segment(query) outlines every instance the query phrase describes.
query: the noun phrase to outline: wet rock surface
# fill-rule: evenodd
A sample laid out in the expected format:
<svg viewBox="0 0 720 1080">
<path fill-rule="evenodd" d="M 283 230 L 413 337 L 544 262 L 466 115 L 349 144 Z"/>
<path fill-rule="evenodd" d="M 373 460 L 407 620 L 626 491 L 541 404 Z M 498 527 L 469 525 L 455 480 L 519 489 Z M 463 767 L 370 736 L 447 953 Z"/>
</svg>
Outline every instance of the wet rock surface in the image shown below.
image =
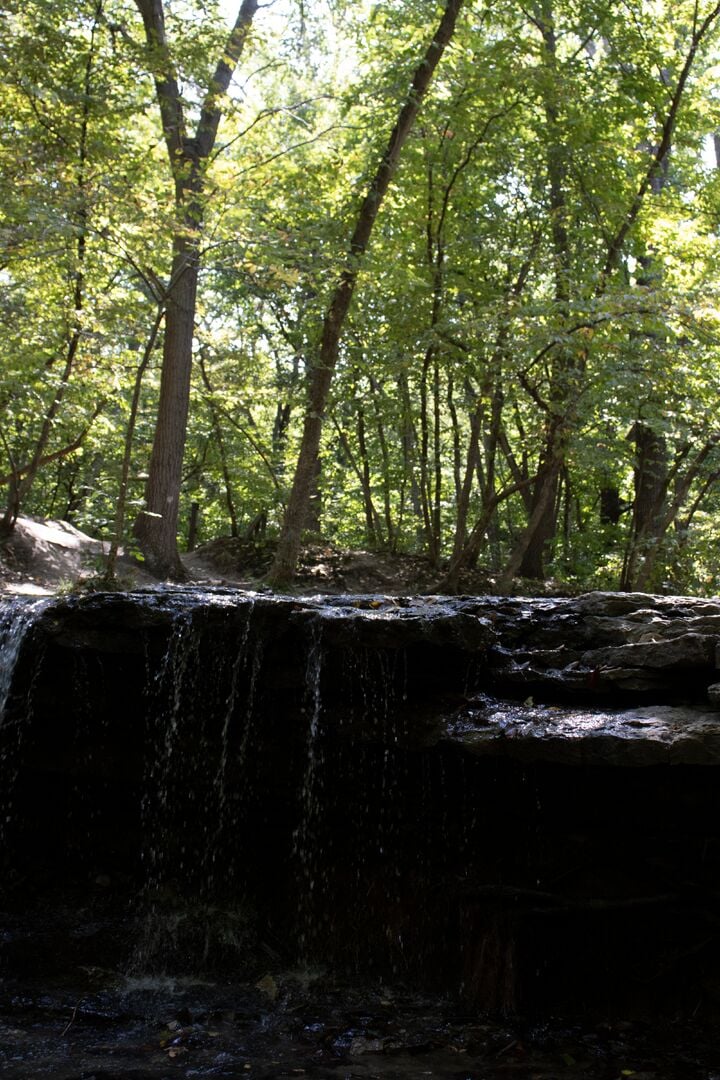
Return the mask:
<svg viewBox="0 0 720 1080">
<path fill-rule="evenodd" d="M 441 1080 L 558 1080 L 614 1080 L 631 1076 L 645 1080 L 717 1080 L 717 1055 L 712 1031 L 692 1023 L 655 1026 L 638 1022 L 603 1021 L 583 1027 L 558 1021 L 509 1021 L 480 1016 L 452 1001 L 412 993 L 403 988 L 330 986 L 321 972 L 283 972 L 274 981 L 278 995 L 272 1003 L 258 986 L 203 984 L 189 980 L 118 979 L 114 986 L 98 986 L 98 973 L 78 1001 L 78 986 L 29 987 L 19 994 L 7 989 L 0 996 L 0 1069 L 5 1080 L 50 1076 L 55 1080 L 165 1080 L 175 1077 L 266 1080 L 306 1076 L 321 1080 L 418 1080 L 425 1077 Z"/>
<path fill-rule="evenodd" d="M 424 737 L 455 738 L 473 752 L 572 761 L 581 759 L 612 763 L 717 763 L 720 733 L 720 603 L 689 598 L 597 593 L 574 599 L 345 597 L 285 598 L 218 588 L 205 590 L 176 588 L 67 598 L 44 603 L 33 627 L 37 646 L 69 661 L 80 652 L 101 657 L 136 657 L 163 650 L 180 624 L 224 648 L 249 635 L 275 650 L 275 679 L 287 683 L 305 683 L 305 644 L 315 633 L 325 657 L 324 676 L 330 704 L 337 687 L 341 713 L 345 687 L 373 676 L 360 670 L 364 661 L 406 666 L 405 700 L 412 699 L 406 730 Z M 377 668 L 375 697 L 391 690 L 385 672 Z"/>
<path fill-rule="evenodd" d="M 504 755 L 529 762 L 545 761 L 611 765 L 615 766 L 677 764 L 720 765 L 720 716 L 713 706 L 650 705 L 629 709 L 608 710 L 587 705 L 580 707 L 553 704 L 539 705 L 498 700 L 481 694 L 467 702 L 447 724 L 447 738 L 460 743 L 470 753 L 493 756 Z"/>
<path fill-rule="evenodd" d="M 302 1075 L 275 1070 L 303 1068 L 320 1076 L 555 1076 L 557 1058 L 479 1052 L 467 1071 L 480 1012 L 527 1015 L 536 1026 L 551 1014 L 582 1016 L 591 1025 L 620 1017 L 712 1019 L 720 1015 L 720 721 L 717 658 L 720 604 L 683 598 L 593 594 L 575 599 L 342 597 L 285 598 L 230 590 L 179 588 L 9 603 L 0 613 L 0 827 L 4 916 L 0 955 L 8 1029 L 51 1040 L 37 986 L 69 986 L 59 1010 L 107 1009 L 133 1050 L 116 1072 L 125 1076 L 206 1075 Z M 114 983 L 139 977 L 201 980 L 266 1006 L 250 1008 L 252 1036 L 231 1026 L 229 1041 L 181 1018 L 177 1046 L 156 1019 L 143 1019 Z M 343 1018 L 348 998 L 292 997 L 282 973 L 315 966 L 327 971 L 326 987 L 359 986 L 369 1002 L 379 987 L 405 988 L 470 1011 L 466 1036 L 437 1035 L 445 1004 L 410 1044 L 404 1004 L 387 1020 L 353 1025 Z M 91 1056 L 62 1062 L 61 1080 L 114 1076 L 93 1019 L 79 1010 L 66 1035 Z M 621 1060 L 568 1049 L 580 1075 L 615 1078 Z M 302 1037 L 293 1017 L 304 1001 L 318 1014 Z M 191 1017 L 213 1015 L 214 990 L 190 1008 Z M 290 1048 L 273 1066 L 270 1032 Z M 656 1073 L 659 1066 L 641 1055 L 626 1067 Z M 506 1042 L 525 1047 L 529 1038 L 514 1027 Z M 710 1080 L 705 1061 L 683 1075 Z M 427 1068 L 413 1072 L 409 1057 L 426 1054 Z M 18 1021 L 18 1003 L 28 993 L 27 1023 Z M 87 983 L 95 971 L 110 997 Z"/>
</svg>

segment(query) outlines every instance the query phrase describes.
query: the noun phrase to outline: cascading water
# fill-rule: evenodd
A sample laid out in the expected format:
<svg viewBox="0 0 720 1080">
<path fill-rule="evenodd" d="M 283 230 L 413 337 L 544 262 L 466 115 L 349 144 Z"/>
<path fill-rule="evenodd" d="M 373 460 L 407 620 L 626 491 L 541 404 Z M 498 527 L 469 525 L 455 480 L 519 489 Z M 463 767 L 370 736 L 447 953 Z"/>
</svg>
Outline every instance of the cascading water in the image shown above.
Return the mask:
<svg viewBox="0 0 720 1080">
<path fill-rule="evenodd" d="M 148 738 L 142 806 L 143 859 L 145 870 L 142 928 L 131 966 L 134 971 L 184 969 L 190 960 L 201 968 L 218 962 L 219 955 L 242 951 L 246 934 L 242 881 L 236 879 L 243 852 L 243 798 L 233 785 L 238 775 L 246 778 L 245 765 L 253 728 L 255 688 L 262 660 L 262 645 L 253 635 L 254 598 L 228 603 L 227 596 L 199 596 L 197 605 L 183 600 L 172 608 L 170 635 L 154 674 L 149 678 L 145 694 L 148 719 Z M 220 618 L 215 627 L 218 637 L 209 636 L 203 617 L 208 604 Z"/>
<path fill-rule="evenodd" d="M 300 819 L 293 832 L 292 858 L 297 865 L 298 880 L 300 884 L 297 915 L 299 960 L 306 965 L 310 959 L 308 951 L 317 936 L 323 932 L 316 915 L 315 892 L 321 889 L 321 868 L 318 864 L 316 828 L 322 805 L 322 790 L 324 762 L 320 726 L 322 711 L 322 679 L 323 653 L 321 624 L 314 622 L 310 626 L 307 654 L 305 703 L 304 710 L 308 717 L 306 752 L 300 795 Z"/>
<path fill-rule="evenodd" d="M 12 827 L 15 810 L 13 803 L 23 737 L 27 729 L 32 706 L 32 679 L 25 691 L 24 717 L 18 718 L 5 718 L 21 652 L 25 646 L 34 624 L 49 603 L 46 599 L 32 600 L 22 597 L 7 598 L 0 608 L 0 779 L 0 849 L 4 848 L 8 832 Z"/>
<path fill-rule="evenodd" d="M 33 624 L 49 603 L 48 599 L 32 600 L 22 597 L 7 597 L 0 606 L 0 725 L 4 717 L 7 701 L 12 689 L 12 683 L 20 653 L 26 638 Z"/>
<path fill-rule="evenodd" d="M 162 972 L 175 956 L 186 913 L 179 909 L 175 879 L 185 877 L 193 853 L 187 851 L 185 840 L 186 830 L 184 816 L 195 800 L 194 788 L 189 785 L 180 736 L 186 725 L 195 726 L 198 700 L 196 683 L 198 664 L 198 636 L 194 633 L 193 608 L 181 607 L 173 612 L 168 644 L 158 669 L 147 689 L 149 722 L 153 727 L 147 742 L 147 774 L 141 806 L 142 831 L 144 835 L 141 856 L 145 869 L 143 912 L 138 940 L 130 966 L 132 971 L 143 972 L 159 968 Z M 199 742 L 203 733 L 201 728 L 195 735 Z M 182 787 L 182 799 L 178 794 L 178 787 Z"/>
<path fill-rule="evenodd" d="M 342 1069 L 354 1054 L 395 1045 L 382 1021 L 399 981 L 432 992 L 466 993 L 465 1009 L 588 1010 L 629 1007 L 650 1013 L 666 999 L 678 1013 L 712 1014 L 720 951 L 713 938 L 713 898 L 720 890 L 720 724 L 700 697 L 713 682 L 720 613 L 668 614 L 667 650 L 679 650 L 679 619 L 695 619 L 678 676 L 666 676 L 662 705 L 651 704 L 662 672 L 636 622 L 597 612 L 599 600 L 573 602 L 313 600 L 251 596 L 222 589 L 172 589 L 0 606 L 1 789 L 5 800 L 5 935 L 0 937 L 1 990 L 32 978 L 68 987 L 56 1001 L 100 1000 L 87 979 L 115 979 L 138 1009 L 140 986 L 180 994 L 189 1016 L 210 1014 L 204 1036 L 209 1047 L 224 1015 L 244 993 L 249 1015 L 291 1020 L 282 1003 L 310 994 L 306 981 L 322 966 L 325 982 L 377 988 L 373 1017 L 343 1022 L 332 1036 L 327 1018 L 309 1018 L 303 1036 L 326 1065 L 331 1052 Z M 244 1075 L 254 1028 L 224 1066 L 209 1054 L 195 1076 Z M 626 714 L 613 682 L 600 709 L 588 700 L 599 680 L 618 680 L 624 662 L 635 690 Z M 66 1079 L 103 1072 L 95 1062 Z M 683 706 L 686 686 L 699 696 Z"/>
<path fill-rule="evenodd" d="M 209 845 L 210 861 L 208 872 L 209 892 L 213 891 L 217 875 L 224 877 L 227 886 L 231 888 L 236 869 L 234 865 L 222 866 L 219 853 L 228 849 L 231 831 L 237 819 L 239 799 L 234 798 L 230 782 L 230 756 L 236 751 L 234 766 L 238 774 L 246 775 L 245 767 L 254 724 L 254 705 L 257 682 L 262 663 L 262 641 L 253 636 L 254 598 L 250 598 L 231 668 L 221 725 L 219 766 L 214 779 L 215 796 L 217 804 L 216 826 Z M 238 704 L 244 691 L 244 714 L 239 737 L 236 730 Z"/>
</svg>

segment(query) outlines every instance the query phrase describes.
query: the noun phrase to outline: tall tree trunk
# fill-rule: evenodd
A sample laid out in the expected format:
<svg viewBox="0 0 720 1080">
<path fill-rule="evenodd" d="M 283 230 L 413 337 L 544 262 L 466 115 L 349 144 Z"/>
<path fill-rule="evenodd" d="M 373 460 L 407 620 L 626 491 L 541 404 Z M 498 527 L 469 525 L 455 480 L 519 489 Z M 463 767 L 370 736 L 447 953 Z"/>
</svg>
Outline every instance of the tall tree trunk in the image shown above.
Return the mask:
<svg viewBox="0 0 720 1080">
<path fill-rule="evenodd" d="M 360 262 L 368 246 L 375 221 L 398 164 L 402 149 L 412 129 L 421 104 L 445 48 L 452 37 L 463 0 L 446 0 L 443 15 L 432 40 L 415 72 L 408 97 L 401 110 L 378 168 L 359 211 L 354 232 L 350 241 L 347 263 L 333 292 L 324 318 L 319 354 L 309 371 L 307 398 L 300 451 L 276 554 L 269 576 L 270 583 L 276 586 L 292 579 L 300 550 L 303 531 L 307 517 L 315 464 L 319 454 L 322 426 L 344 326 L 357 282 Z"/>
<path fill-rule="evenodd" d="M 193 339 L 200 257 L 199 241 L 203 225 L 206 168 L 214 148 L 222 112 L 222 100 L 245 45 L 259 0 L 244 0 L 208 88 L 193 138 L 188 135 L 183 101 L 165 29 L 163 0 L 135 0 L 144 24 L 146 39 L 152 57 L 156 89 L 168 156 L 174 180 L 177 219 L 171 278 L 167 293 L 166 318 L 161 379 L 154 438 L 145 493 L 145 507 L 135 520 L 134 533 L 149 569 L 159 576 L 180 580 L 186 575 L 177 548 L 177 531 L 183 460 L 187 429 L 192 366 Z"/>
<path fill-rule="evenodd" d="M 448 374 L 446 393 L 446 400 L 451 422 L 452 456 L 453 464 L 453 486 L 456 505 L 460 498 L 462 482 L 462 455 L 460 425 L 457 406 L 455 400 L 455 380 L 452 372 Z"/>
<path fill-rule="evenodd" d="M 628 437 L 636 444 L 636 463 L 634 480 L 635 494 L 630 538 L 620 584 L 621 591 L 630 591 L 634 588 L 639 560 L 647 560 L 653 548 L 657 548 L 665 531 L 663 526 L 665 515 L 668 486 L 668 456 L 666 439 L 641 421 L 635 423 Z"/>
<path fill-rule="evenodd" d="M 432 340 L 426 351 L 423 363 L 421 381 L 421 464 L 420 483 L 427 552 L 431 566 L 438 567 L 440 560 L 442 542 L 440 518 L 440 507 L 442 483 L 442 469 L 440 457 L 440 378 L 438 356 L 438 344 L 434 333 L 442 314 L 445 276 L 444 225 L 449 199 L 448 190 L 436 223 L 434 170 L 431 164 L 428 173 L 428 200 L 426 230 L 426 260 L 432 283 L 432 304 L 430 322 Z"/>
<path fill-rule="evenodd" d="M 462 564 L 467 540 L 468 522 L 473 484 L 478 467 L 482 465 L 480 452 L 483 421 L 484 403 L 481 393 L 476 395 L 466 379 L 466 389 L 471 407 L 469 411 L 469 436 L 464 471 L 457 487 L 455 533 L 450 566 L 454 571 L 458 571 Z"/>
<path fill-rule="evenodd" d="M 441 549 L 440 518 L 439 510 L 442 479 L 439 445 L 440 435 L 439 396 L 439 372 L 435 346 L 431 345 L 427 350 L 423 362 L 420 390 L 421 405 L 420 410 L 420 490 L 426 549 L 430 565 L 436 568 L 439 564 Z"/>
<path fill-rule="evenodd" d="M 564 463 L 566 437 L 565 432 L 569 417 L 574 358 L 562 349 L 553 366 L 546 423 L 546 438 L 532 492 L 532 505 L 528 523 L 511 555 L 503 577 L 507 579 L 516 574 L 541 581 L 545 575 L 544 559 L 546 546 L 555 536 L 558 482 Z M 557 44 L 552 0 L 541 0 L 535 20 L 543 39 L 544 108 L 548 138 L 546 164 L 550 214 L 550 230 L 553 262 L 554 296 L 558 316 L 561 321 L 567 317 L 570 297 L 571 261 L 566 194 L 567 152 L 563 142 L 560 119 Z"/>
<path fill-rule="evenodd" d="M 179 243 L 173 263 L 172 283 L 167 298 L 160 390 L 154 439 L 145 491 L 145 505 L 135 522 L 134 535 L 151 571 L 159 576 L 180 579 L 185 575 L 177 550 L 177 528 L 183 459 L 189 408 L 193 340 L 198 274 L 198 252 Z"/>
</svg>

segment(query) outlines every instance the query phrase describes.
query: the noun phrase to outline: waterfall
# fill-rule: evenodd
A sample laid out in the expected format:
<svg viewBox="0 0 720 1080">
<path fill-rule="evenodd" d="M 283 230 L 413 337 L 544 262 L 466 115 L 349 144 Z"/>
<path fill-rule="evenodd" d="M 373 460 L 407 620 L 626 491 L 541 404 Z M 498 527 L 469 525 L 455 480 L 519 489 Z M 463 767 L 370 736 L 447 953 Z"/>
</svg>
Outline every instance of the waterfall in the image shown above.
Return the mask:
<svg viewBox="0 0 720 1080">
<path fill-rule="evenodd" d="M 33 685 L 40 669 L 41 655 L 35 656 L 34 673 L 23 689 L 26 697 L 22 713 L 15 718 L 8 716 L 10 700 L 15 690 L 15 683 L 19 661 L 34 624 L 49 603 L 48 599 L 37 600 L 18 596 L 3 598 L 0 602 L 0 779 L 0 848 L 4 848 L 9 830 L 14 824 L 15 812 L 14 800 L 19 768 L 20 753 L 32 710 Z"/>
<path fill-rule="evenodd" d="M 25 640 L 35 621 L 51 602 L 46 597 L 40 600 L 17 596 L 0 598 L 0 726 L 3 721 L 8 701 L 10 696 L 17 663 Z"/>
<path fill-rule="evenodd" d="M 141 932 L 131 965 L 132 971 L 167 970 L 186 965 L 191 954 L 200 964 L 217 962 L 218 953 L 242 948 L 245 935 L 241 885 L 235 883 L 242 847 L 239 800 L 231 785 L 243 771 L 253 727 L 255 688 L 262 659 L 262 644 L 253 635 L 254 599 L 202 594 L 189 603 L 170 604 L 170 631 L 161 654 L 149 667 L 145 690 L 148 736 L 142 813 L 144 896 Z"/>
<path fill-rule="evenodd" d="M 226 695 L 222 707 L 222 718 L 218 767 L 214 779 L 217 821 L 209 846 L 208 888 L 211 893 L 218 874 L 224 875 L 227 883 L 235 877 L 235 864 L 222 867 L 220 853 L 228 850 L 229 834 L 233 824 L 233 809 L 229 787 L 229 772 L 244 773 L 254 720 L 254 704 L 257 681 L 262 661 L 262 641 L 252 636 L 254 598 L 249 598 L 244 621 L 241 625 L 234 658 L 231 663 Z M 233 738 L 237 717 L 238 702 L 244 689 L 245 693 L 244 719 L 235 761 L 230 761 L 237 742 Z"/>
<path fill-rule="evenodd" d="M 593 615 L 606 601 L 385 601 L 280 598 L 215 589 L 169 589 L 0 604 L 0 838 L 3 842 L 3 887 L 17 914 L 26 906 L 64 927 L 57 966 L 110 966 L 139 975 L 249 975 L 251 981 L 299 963 L 343 974 L 465 990 L 477 1004 L 511 1010 L 525 1000 L 571 1006 L 581 990 L 591 1004 L 618 986 L 640 997 L 633 973 L 649 970 L 667 926 L 673 927 L 664 962 L 669 979 L 648 981 L 680 1010 L 704 993 L 699 965 L 686 984 L 674 977 L 673 956 L 692 957 L 713 931 L 711 899 L 720 891 L 719 717 L 703 695 L 715 684 L 720 604 L 653 614 L 653 633 L 667 624 L 665 641 L 643 640 L 643 615 Z M 633 695 L 625 713 L 605 697 L 601 708 L 588 699 L 598 685 Z M 708 902 L 690 913 L 683 889 L 688 880 Z M 714 944 L 707 959 L 708 971 L 720 970 Z"/>
<path fill-rule="evenodd" d="M 308 718 L 305 762 L 300 793 L 300 819 L 293 833 L 292 857 L 297 866 L 298 898 L 298 939 L 299 959 L 302 964 L 307 964 L 310 958 L 309 949 L 315 937 L 322 929 L 317 925 L 315 895 L 322 890 L 321 867 L 317 857 L 318 851 L 316 834 L 317 822 L 322 807 L 323 755 L 321 743 L 322 687 L 321 683 L 323 663 L 322 626 L 319 622 L 311 622 L 305 672 L 304 705 L 303 710 Z"/>
</svg>

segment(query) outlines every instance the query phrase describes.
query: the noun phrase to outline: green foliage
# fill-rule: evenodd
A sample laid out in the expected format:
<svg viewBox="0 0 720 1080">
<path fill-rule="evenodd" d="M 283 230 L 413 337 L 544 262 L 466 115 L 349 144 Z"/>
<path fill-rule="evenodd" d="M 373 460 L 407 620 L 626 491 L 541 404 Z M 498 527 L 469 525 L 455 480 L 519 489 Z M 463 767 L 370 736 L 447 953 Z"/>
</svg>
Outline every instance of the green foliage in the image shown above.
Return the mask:
<svg viewBox="0 0 720 1080">
<path fill-rule="evenodd" d="M 617 586 L 634 544 L 656 587 L 717 591 L 716 569 L 720 312 L 717 307 L 719 174 L 709 157 L 710 139 L 720 126 L 717 28 L 702 39 L 680 103 L 669 154 L 646 183 L 696 30 L 711 8 L 663 0 L 539 0 L 524 9 L 508 2 L 468 10 L 422 110 L 364 262 L 325 424 L 320 480 L 323 534 L 337 543 L 427 552 L 440 563 L 488 516 L 476 558 L 499 572 L 523 537 L 549 456 L 559 461 L 546 569 L 574 586 Z M 0 324 L 4 345 L 0 390 L 3 474 L 28 464 L 42 441 L 42 463 L 22 502 L 24 512 L 67 517 L 98 535 L 111 535 L 134 379 L 169 267 L 175 208 L 153 87 L 156 59 L 147 53 L 137 9 L 126 0 L 31 1 L 5 5 L 0 36 Z M 314 358 L 327 298 L 339 278 L 355 213 L 437 11 L 427 0 L 399 4 L 327 4 L 258 14 L 250 47 L 231 89 L 207 181 L 194 373 L 182 506 L 201 504 L 201 540 L 232 530 L 279 528 L 302 425 L 305 373 Z M 229 28 L 216 3 L 167 3 L 167 28 L 188 118 L 193 120 Z M 658 559 L 647 565 L 637 525 L 637 448 L 628 435 L 639 420 L 666 441 L 666 522 L 657 539 Z M 157 401 L 159 366 L 155 352 L 144 379 L 131 468 L 130 510 L 140 506 Z M 598 524 L 601 489 L 616 489 L 624 509 L 615 523 Z"/>
</svg>

